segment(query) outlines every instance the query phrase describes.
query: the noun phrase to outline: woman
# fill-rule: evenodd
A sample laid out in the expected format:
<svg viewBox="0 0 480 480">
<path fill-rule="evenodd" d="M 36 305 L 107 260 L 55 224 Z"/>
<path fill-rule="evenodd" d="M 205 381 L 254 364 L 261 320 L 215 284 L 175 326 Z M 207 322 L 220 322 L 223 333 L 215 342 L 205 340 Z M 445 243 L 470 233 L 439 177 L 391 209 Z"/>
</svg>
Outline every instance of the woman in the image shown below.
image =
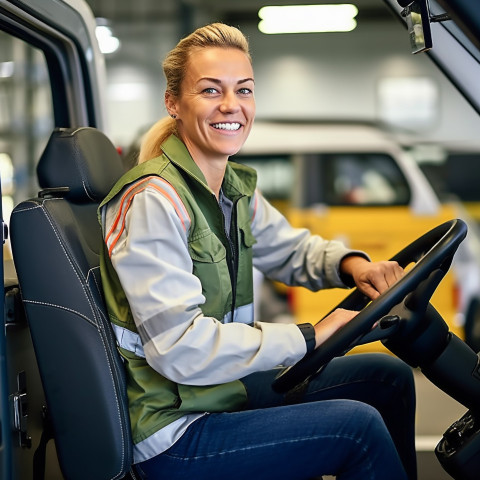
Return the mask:
<svg viewBox="0 0 480 480">
<path fill-rule="evenodd" d="M 299 479 L 331 474 L 340 479 L 399 479 L 416 478 L 413 433 L 415 396 L 411 371 L 402 362 L 386 355 L 363 355 L 334 359 L 293 403 L 269 387 L 280 365 L 293 365 L 356 315 L 356 311 L 336 310 L 317 325 L 253 323 L 252 264 L 268 276 L 291 285 L 301 285 L 313 289 L 356 286 L 373 299 L 396 281 L 404 272 L 395 262 L 371 263 L 364 254 L 294 228 L 255 190 L 256 176 L 254 170 L 227 161 L 245 143 L 255 116 L 254 77 L 246 39 L 237 29 L 219 23 L 197 29 L 170 52 L 163 65 L 167 81 L 165 104 L 170 117 L 157 123 L 147 134 L 141 148 L 139 164 L 122 177 L 100 207 L 107 250 L 102 262 L 102 278 L 110 315 L 126 367 L 135 461 L 144 478 L 192 479 Z"/>
</svg>

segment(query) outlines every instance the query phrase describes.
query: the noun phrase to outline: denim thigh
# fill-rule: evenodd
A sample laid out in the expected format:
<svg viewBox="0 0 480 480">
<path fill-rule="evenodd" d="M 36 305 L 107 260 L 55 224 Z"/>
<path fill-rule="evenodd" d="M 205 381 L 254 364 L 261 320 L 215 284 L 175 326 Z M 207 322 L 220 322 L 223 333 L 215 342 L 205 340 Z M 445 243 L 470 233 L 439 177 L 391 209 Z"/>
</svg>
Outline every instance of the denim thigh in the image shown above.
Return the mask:
<svg viewBox="0 0 480 480">
<path fill-rule="evenodd" d="M 313 478 L 323 475 L 335 475 L 338 480 L 406 480 L 406 476 L 394 445 L 382 419 L 375 409 L 363 403 L 351 400 L 328 400 L 324 401 L 226 413 L 208 414 L 193 423 L 182 437 L 167 451 L 137 466 L 145 479 L 195 480 L 299 480 Z"/>
<path fill-rule="evenodd" d="M 324 367 L 319 374 L 312 377 L 303 393 L 287 397 L 272 390 L 271 384 L 281 369 L 255 373 L 243 379 L 248 395 L 248 408 L 265 408 L 290 403 L 299 403 L 338 399 L 348 399 L 360 401 L 372 406 L 380 413 L 395 444 L 410 480 L 417 480 L 417 467 L 415 445 L 415 418 L 416 402 L 414 378 L 411 367 L 392 355 L 377 353 L 368 354 L 362 353 L 335 358 Z"/>
</svg>

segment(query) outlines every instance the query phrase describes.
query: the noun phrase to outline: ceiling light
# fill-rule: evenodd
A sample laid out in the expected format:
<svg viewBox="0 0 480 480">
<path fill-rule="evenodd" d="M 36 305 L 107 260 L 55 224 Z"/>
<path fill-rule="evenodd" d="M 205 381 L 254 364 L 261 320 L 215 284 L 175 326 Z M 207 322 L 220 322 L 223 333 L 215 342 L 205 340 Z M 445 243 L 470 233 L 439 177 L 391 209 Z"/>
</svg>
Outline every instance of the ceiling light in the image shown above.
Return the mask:
<svg viewBox="0 0 480 480">
<path fill-rule="evenodd" d="M 108 25 L 102 24 L 98 24 L 95 31 L 101 53 L 108 54 L 115 52 L 120 46 L 120 42 L 118 38 L 114 36 L 111 29 Z"/>
<path fill-rule="evenodd" d="M 13 76 L 14 70 L 14 62 L 12 61 L 7 61 L 3 62 L 0 62 L 0 78 L 8 78 Z"/>
<path fill-rule="evenodd" d="M 353 30 L 357 24 L 355 17 L 358 12 L 358 8 L 352 4 L 325 4 L 321 5 L 272 6 L 266 6 L 261 8 L 258 13 L 261 20 L 258 26 L 260 31 L 266 34 L 297 33 L 328 32 L 347 32 Z"/>
</svg>

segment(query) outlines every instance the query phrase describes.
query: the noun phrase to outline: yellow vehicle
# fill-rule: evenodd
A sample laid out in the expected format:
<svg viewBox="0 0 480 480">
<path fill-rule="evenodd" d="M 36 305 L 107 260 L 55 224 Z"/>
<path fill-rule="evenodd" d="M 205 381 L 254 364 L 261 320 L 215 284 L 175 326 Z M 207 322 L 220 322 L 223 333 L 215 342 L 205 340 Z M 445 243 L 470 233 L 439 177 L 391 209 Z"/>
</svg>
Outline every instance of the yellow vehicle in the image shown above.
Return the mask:
<svg viewBox="0 0 480 480">
<path fill-rule="evenodd" d="M 259 173 L 259 186 L 267 197 L 285 214 L 294 226 L 307 228 L 314 233 L 330 239 L 339 239 L 349 247 L 367 252 L 373 260 L 389 259 L 406 245 L 435 226 L 453 218 L 461 218 L 469 224 L 469 235 L 456 256 L 453 267 L 436 291 L 431 302 L 447 321 L 451 330 L 463 339 L 466 316 L 475 314 L 471 309 L 477 309 L 480 288 L 477 228 L 458 203 L 441 203 L 429 182 L 412 157 L 392 138 L 374 125 L 357 123 L 309 123 L 260 122 L 254 126 L 249 139 L 236 159 L 255 167 Z M 290 308 L 297 322 L 316 323 L 349 293 L 341 288 L 314 293 L 302 288 L 294 288 L 287 291 Z M 364 350 L 384 350 L 383 346 L 379 342 L 356 348 Z"/>
</svg>

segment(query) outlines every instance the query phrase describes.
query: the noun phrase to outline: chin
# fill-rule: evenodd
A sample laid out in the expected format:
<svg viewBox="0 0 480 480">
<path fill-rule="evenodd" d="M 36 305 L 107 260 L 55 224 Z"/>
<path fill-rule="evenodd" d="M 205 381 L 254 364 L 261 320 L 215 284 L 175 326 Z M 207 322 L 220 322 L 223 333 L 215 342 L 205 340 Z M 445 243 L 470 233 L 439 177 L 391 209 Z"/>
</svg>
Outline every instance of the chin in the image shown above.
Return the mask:
<svg viewBox="0 0 480 480">
<path fill-rule="evenodd" d="M 222 154 L 229 156 L 231 156 L 237 154 L 240 150 L 243 145 L 244 142 L 243 142 L 240 144 L 233 145 L 227 148 L 225 148 L 221 150 Z"/>
<path fill-rule="evenodd" d="M 231 150 L 225 154 L 229 157 L 233 156 L 239 152 L 241 147 L 238 148 L 233 150 Z"/>
</svg>

